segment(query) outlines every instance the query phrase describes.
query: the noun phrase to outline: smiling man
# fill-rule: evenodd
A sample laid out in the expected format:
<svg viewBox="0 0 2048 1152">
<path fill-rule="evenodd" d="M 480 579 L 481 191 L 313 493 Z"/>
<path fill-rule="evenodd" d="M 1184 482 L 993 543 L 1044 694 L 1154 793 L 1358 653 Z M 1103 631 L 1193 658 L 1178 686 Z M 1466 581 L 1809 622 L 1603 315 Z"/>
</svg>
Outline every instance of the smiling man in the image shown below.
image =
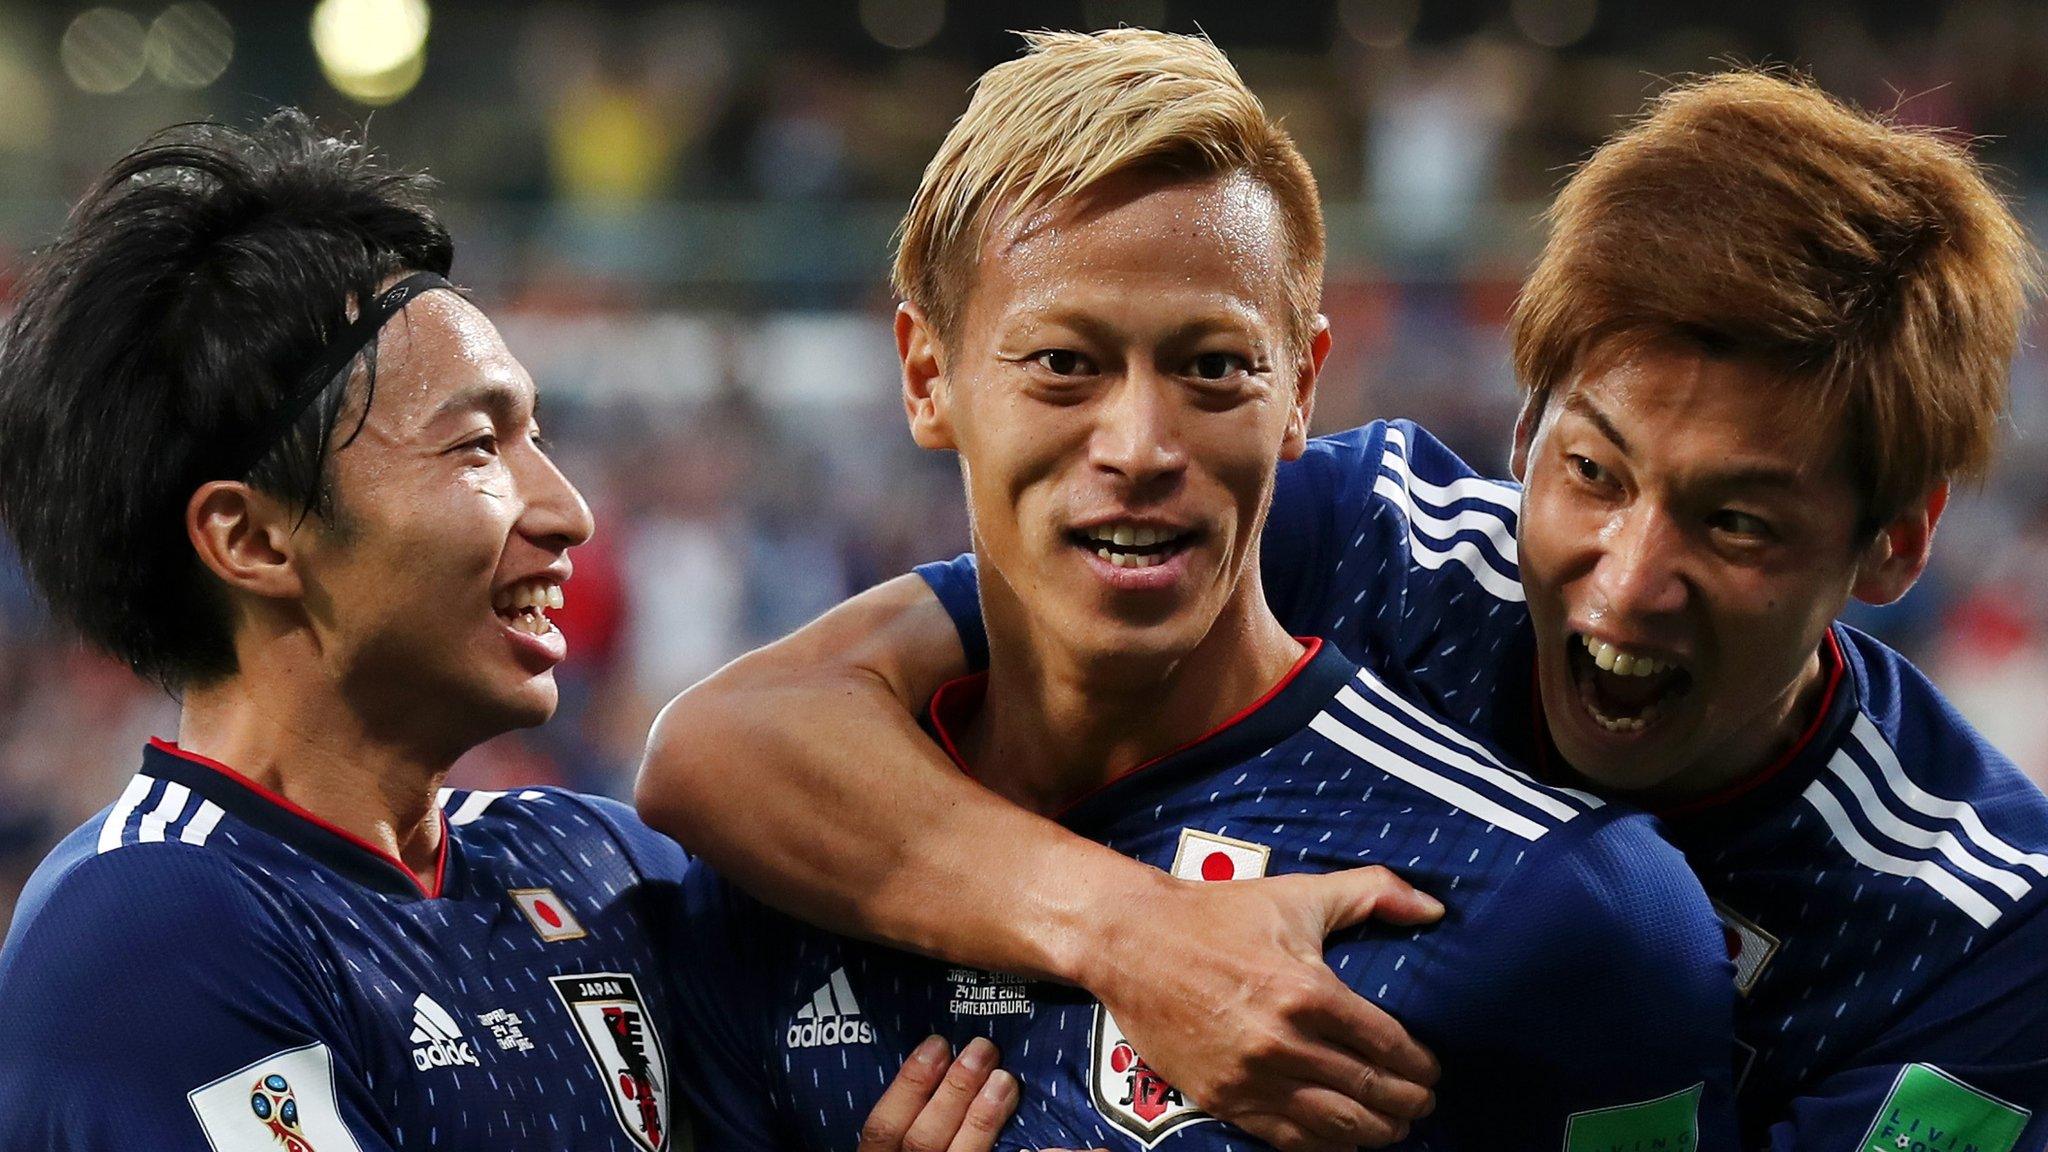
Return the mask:
<svg viewBox="0 0 2048 1152">
<path fill-rule="evenodd" d="M 453 244 L 422 198 L 425 184 L 284 112 L 253 133 L 206 125 L 178 128 L 125 157 L 94 188 L 26 276 L 0 355 L 0 513 L 51 607 L 90 641 L 181 696 L 178 741 L 152 741 L 119 800 L 59 844 L 28 884 L 0 959 L 0 1147 L 12 1150 L 275 1152 L 538 1148 L 654 1152 L 689 1145 L 674 1075 L 682 1057 L 669 983 L 684 855 L 616 802 L 558 791 L 448 792 L 438 786 L 456 758 L 483 739 L 549 718 L 567 640 L 549 621 L 592 517 L 540 443 L 534 384 L 485 317 L 446 280 Z M 951 1070 L 943 1048 L 927 1043 L 876 1109 L 868 1152 L 891 1152 L 913 1132 L 984 1150 L 1016 1094 L 984 1046 Z"/>
<path fill-rule="evenodd" d="M 1523 490 L 1483 479 L 1413 424 L 1397 421 L 1319 440 L 1281 471 L 1262 551 L 1266 592 L 1290 632 L 1328 637 L 1365 666 L 1537 763 L 1551 781 L 1578 780 L 1661 811 L 1720 910 L 1737 971 L 1742 1113 L 1750 1142 L 1784 1149 L 2039 1148 L 2048 1122 L 2048 800 L 1968 726 L 1909 662 L 1834 620 L 1851 597 L 1882 603 L 1902 595 L 1924 569 L 1951 482 L 1981 474 L 1991 456 L 2034 265 L 2024 234 L 1965 150 L 1937 134 L 1895 127 L 1784 77 L 1736 72 L 1675 87 L 1578 171 L 1560 195 L 1544 256 L 1516 306 L 1512 344 L 1528 402 L 1515 438 Z M 668 719 L 756 766 L 747 795 L 684 808 L 673 801 L 722 764 L 657 741 L 642 784 L 643 809 L 783 901 L 836 911 L 853 929 L 989 964 L 1036 969 L 1140 1002 L 1152 1015 L 1148 1059 L 1221 1110 L 1292 1091 L 1301 1074 L 1266 1054 L 1303 1051 L 1311 1017 L 1239 992 L 1292 971 L 1278 954 L 1267 974 L 1215 968 L 1199 934 L 1251 902 L 1244 893 L 1176 891 L 947 775 L 945 758 L 904 729 L 866 726 L 856 748 L 834 742 L 878 699 L 920 700 L 961 667 L 927 591 L 908 581 L 876 591 L 682 697 Z M 973 660 L 984 659 L 974 568 L 963 562 L 924 569 Z M 786 800 L 833 795 L 829 821 Z"/>
<path fill-rule="evenodd" d="M 1440 1107 L 1411 1130 L 1429 1148 L 1733 1147 L 1729 1036 L 1733 997 L 1716 922 L 1696 883 L 1647 817 L 1532 781 L 1499 753 L 1318 641 L 1293 638 L 1267 608 L 1258 571 L 1261 529 L 1280 459 L 1300 456 L 1328 333 L 1317 311 L 1323 239 L 1314 183 L 1296 150 L 1207 41 L 1126 29 L 1094 35 L 1035 33 L 1025 56 L 989 71 L 927 172 L 903 229 L 896 336 L 910 427 L 920 446 L 958 452 L 981 565 L 989 670 L 941 690 L 930 723 L 963 770 L 998 795 L 1192 883 L 1389 864 L 1449 906 L 1444 922 L 1418 931 L 1437 911 L 1411 892 L 1376 909 L 1385 924 L 1339 935 L 1327 960 L 1341 981 L 1390 1009 L 1442 1057 Z M 1245 1138 L 1189 1101 L 1104 1006 L 1080 990 L 1004 979 L 814 930 L 770 911 L 702 871 L 690 883 L 694 933 L 679 978 L 705 1066 L 689 1079 L 711 1143 L 740 1150 L 842 1147 L 884 1076 L 925 1032 L 995 1038 L 1025 1086 L 1005 1144 L 1231 1148 Z M 1351 1084 L 1323 1086 L 1306 1101 L 1334 1123 Z M 1410 1136 L 1405 1125 L 1313 1136 L 1332 1143 Z M 1420 1111 L 1421 1087 L 1390 1082 L 1391 1108 Z M 1334 1017 L 1321 1023 L 1333 1044 L 1366 1044 Z"/>
</svg>

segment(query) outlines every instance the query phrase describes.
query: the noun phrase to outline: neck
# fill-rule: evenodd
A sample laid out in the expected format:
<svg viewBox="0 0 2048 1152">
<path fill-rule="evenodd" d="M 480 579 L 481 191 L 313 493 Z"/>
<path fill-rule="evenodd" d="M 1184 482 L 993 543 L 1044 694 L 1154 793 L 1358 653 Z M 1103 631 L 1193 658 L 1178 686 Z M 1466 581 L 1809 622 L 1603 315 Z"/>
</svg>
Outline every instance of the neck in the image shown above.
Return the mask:
<svg viewBox="0 0 2048 1152">
<path fill-rule="evenodd" d="M 323 669 L 282 647 L 259 653 L 243 652 L 239 671 L 226 679 L 185 691 L 178 735 L 180 747 L 216 761 L 401 861 L 424 888 L 432 885 L 443 836 L 435 805 L 437 789 L 462 749 L 427 748 L 383 732 L 347 704 Z"/>
<path fill-rule="evenodd" d="M 1056 813 L 1078 798 L 1145 763 L 1201 739 L 1270 691 L 1302 657 L 1303 649 L 1271 615 L 1254 575 L 1230 602 L 1198 644 L 1189 651 L 1141 655 L 1067 649 L 1033 627 L 1023 612 L 989 611 L 990 665 L 986 702 L 961 735 L 960 749 L 984 784 L 1022 806 L 1043 813 Z"/>
<path fill-rule="evenodd" d="M 1691 768 L 1675 777 L 1667 786 L 1640 799 L 1658 810 L 1681 806 L 1722 793 L 1768 771 L 1792 751 L 1818 719 L 1827 702 L 1827 687 L 1834 664 L 1826 646 L 1831 642 L 1824 638 L 1782 695 L 1775 700 L 1766 716 Z"/>
</svg>

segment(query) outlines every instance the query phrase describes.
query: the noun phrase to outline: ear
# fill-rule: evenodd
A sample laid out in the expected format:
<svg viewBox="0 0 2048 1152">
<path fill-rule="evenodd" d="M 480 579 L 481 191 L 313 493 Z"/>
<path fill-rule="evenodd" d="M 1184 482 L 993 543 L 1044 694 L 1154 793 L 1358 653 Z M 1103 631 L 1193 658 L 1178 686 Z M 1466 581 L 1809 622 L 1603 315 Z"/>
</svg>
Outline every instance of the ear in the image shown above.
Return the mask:
<svg viewBox="0 0 2048 1152">
<path fill-rule="evenodd" d="M 1305 450 L 1309 427 L 1312 419 L 1316 385 L 1322 368 L 1333 345 L 1333 339 L 1327 315 L 1315 316 L 1313 332 L 1305 355 L 1297 366 L 1293 406 L 1280 456 L 1282 460 L 1298 459 Z"/>
<path fill-rule="evenodd" d="M 1859 562 L 1851 592 L 1858 599 L 1874 605 L 1891 604 L 1906 594 L 1921 575 L 1929 563 L 1935 528 L 1949 498 L 1951 486 L 1945 481 L 1881 527 L 1876 538 L 1867 545 Z"/>
<path fill-rule="evenodd" d="M 304 594 L 304 585 L 293 562 L 293 525 L 298 516 L 272 497 L 238 481 L 214 481 L 201 486 L 189 499 L 184 519 L 187 536 L 203 564 L 231 589 L 266 598 L 294 598 Z"/>
<path fill-rule="evenodd" d="M 907 300 L 897 308 L 894 327 L 902 374 L 902 391 L 909 426 L 915 443 L 926 449 L 947 450 L 956 448 L 948 411 L 947 384 L 939 339 L 921 310 Z"/>
<path fill-rule="evenodd" d="M 1543 411 L 1543 402 L 1533 390 L 1526 398 L 1517 418 L 1513 436 L 1513 446 L 1510 464 L 1511 473 L 1516 481 L 1526 483 L 1527 464 L 1535 436 L 1539 428 Z"/>
</svg>

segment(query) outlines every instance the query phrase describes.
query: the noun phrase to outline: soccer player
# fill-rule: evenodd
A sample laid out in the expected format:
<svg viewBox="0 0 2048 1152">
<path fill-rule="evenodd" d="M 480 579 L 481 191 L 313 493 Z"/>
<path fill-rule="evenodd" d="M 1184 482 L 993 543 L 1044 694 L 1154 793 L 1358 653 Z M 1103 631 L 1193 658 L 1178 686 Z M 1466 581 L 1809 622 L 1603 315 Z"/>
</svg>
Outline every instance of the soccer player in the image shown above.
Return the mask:
<svg viewBox="0 0 2048 1152">
<path fill-rule="evenodd" d="M 538 440 L 534 385 L 485 317 L 447 282 L 453 246 L 410 177 L 284 113 L 253 134 L 205 125 L 172 131 L 116 163 L 27 275 L 0 354 L 0 512 L 50 605 L 85 637 L 181 695 L 179 741 L 152 741 L 120 799 L 58 846 L 29 882 L 0 959 L 0 1148 L 97 1150 L 668 1149 L 688 1146 L 674 1078 L 691 1036 L 677 1027 L 670 981 L 683 853 L 615 802 L 548 789 L 452 793 L 438 788 L 454 759 L 483 738 L 548 719 L 566 639 L 548 622 L 592 518 Z M 954 1063 L 936 1042 L 924 1046 L 877 1109 L 866 1148 L 986 1148 L 1017 1095 L 984 1043 Z"/>
<path fill-rule="evenodd" d="M 1410 423 L 1381 424 L 1312 443 L 1304 460 L 1282 468 L 1264 552 L 1267 593 L 1296 634 L 1320 634 L 1443 712 L 1541 760 L 1551 777 L 1626 796 L 1662 812 L 1720 907 L 1738 968 L 1741 1107 L 1750 1142 L 1779 1148 L 2035 1149 L 2048 1139 L 2048 802 L 1943 701 L 1911 664 L 1835 619 L 1850 596 L 1881 604 L 1900 596 L 1923 570 L 1950 483 L 1982 472 L 2006 398 L 2032 253 L 2010 214 L 1962 148 L 1932 133 L 1900 129 L 1779 76 L 1734 73 L 1675 88 L 1602 148 L 1561 193 L 1543 258 L 1515 313 L 1515 363 L 1529 402 L 1516 433 L 1516 466 L 1526 490 L 1484 480 Z M 832 750 L 808 724 L 844 726 L 875 698 L 917 700 L 964 666 L 944 645 L 933 599 L 911 581 L 852 604 L 671 706 L 668 719 L 756 766 L 748 796 L 688 811 L 663 801 L 707 769 L 687 744 L 658 741 L 643 782 L 644 807 L 720 862 L 756 877 L 782 900 L 829 906 L 840 885 L 868 894 L 855 929 L 987 963 L 1036 966 L 1086 985 L 1217 987 L 1181 938 L 1193 914 L 1155 925 L 1131 896 L 1158 883 L 945 773 L 945 760 L 897 728 Z M 1164 1007 L 1147 1061 L 1195 1078 L 1222 1064 L 1238 1081 L 1204 1083 L 1208 1098 L 1249 1098 L 1252 1075 L 1201 1024 L 1217 1018 L 1207 1001 L 1173 1026 Z M 973 571 L 965 563 L 926 569 L 970 653 L 981 658 Z M 999 835 L 1031 874 L 970 867 Z M 831 819 L 809 819 L 783 802 L 792 794 L 835 793 Z M 1057 876 L 1069 893 L 1048 909 L 1033 901 L 1036 877 Z M 773 706 L 786 726 L 771 730 L 736 717 Z M 857 849 L 891 846 L 870 870 Z M 1226 1001 L 1234 1019 L 1272 1018 Z"/>
<path fill-rule="evenodd" d="M 1444 898 L 1449 918 L 1427 931 L 1385 929 L 1340 935 L 1329 960 L 1339 977 L 1395 1011 L 1446 1065 L 1439 1106 L 1411 1135 L 1429 1148 L 1732 1146 L 1732 992 L 1718 924 L 1691 874 L 1648 817 L 1530 780 L 1506 759 L 1317 640 L 1294 640 L 1268 610 L 1258 579 L 1259 534 L 1279 458 L 1302 452 L 1315 377 L 1330 340 L 1317 312 L 1323 242 L 1315 188 L 1304 162 L 1211 43 L 1195 38 L 1127 31 L 1031 35 L 1025 56 L 989 71 L 930 167 L 906 217 L 899 268 L 909 300 L 895 323 L 910 425 L 920 445 L 959 453 L 985 582 L 989 670 L 942 690 L 930 722 L 961 766 L 994 792 L 1180 877 L 1205 882 L 1387 862 Z M 804 926 L 741 895 L 704 869 L 688 882 L 692 930 L 677 977 L 698 1064 L 683 1079 L 713 1144 L 742 1150 L 840 1146 L 910 1044 L 927 1033 L 994 1038 L 1025 1087 L 1006 1146 L 1102 1144 L 1224 1149 L 1245 1139 L 1185 1100 L 1086 992 L 992 977 Z M 1414 922 L 1420 901 L 1386 918 Z"/>
</svg>

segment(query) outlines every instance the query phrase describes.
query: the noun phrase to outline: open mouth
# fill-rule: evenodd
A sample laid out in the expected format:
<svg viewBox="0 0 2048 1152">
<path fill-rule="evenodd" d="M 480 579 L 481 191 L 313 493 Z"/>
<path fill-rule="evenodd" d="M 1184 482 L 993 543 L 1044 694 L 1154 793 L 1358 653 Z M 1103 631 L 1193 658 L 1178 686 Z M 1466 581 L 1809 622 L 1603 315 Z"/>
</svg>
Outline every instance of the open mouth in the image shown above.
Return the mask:
<svg viewBox="0 0 2048 1152">
<path fill-rule="evenodd" d="M 1573 633 L 1567 647 L 1567 657 L 1578 693 L 1585 710 L 1598 725 L 1612 734 L 1635 734 L 1644 730 L 1664 716 L 1691 691 L 1691 673 L 1677 664 L 1630 651 L 1582 634 Z"/>
<path fill-rule="evenodd" d="M 564 607 L 564 598 L 561 585 L 551 578 L 536 578 L 518 582 L 496 593 L 493 606 L 498 617 L 512 629 L 534 635 L 544 635 L 555 630 L 546 612 Z"/>
<path fill-rule="evenodd" d="M 1107 563 L 1120 568 L 1147 568 L 1161 565 L 1192 546 L 1199 536 L 1199 532 L 1128 524 L 1109 524 L 1091 528 L 1070 530 L 1067 536 L 1075 546 L 1091 552 Z"/>
</svg>

